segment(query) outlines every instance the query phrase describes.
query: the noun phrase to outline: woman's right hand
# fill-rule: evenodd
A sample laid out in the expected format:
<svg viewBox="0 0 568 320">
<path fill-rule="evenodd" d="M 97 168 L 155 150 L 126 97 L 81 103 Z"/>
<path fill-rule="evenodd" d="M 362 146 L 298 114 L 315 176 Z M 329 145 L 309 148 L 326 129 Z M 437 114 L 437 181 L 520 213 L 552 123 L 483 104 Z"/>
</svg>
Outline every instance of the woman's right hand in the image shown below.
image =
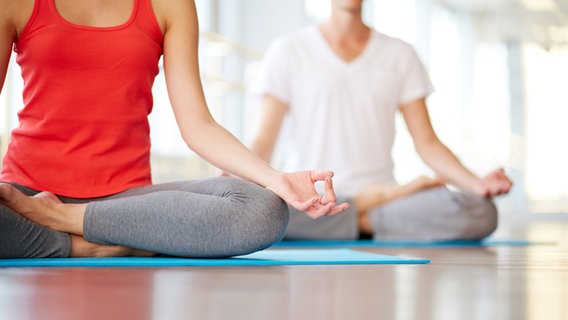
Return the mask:
<svg viewBox="0 0 568 320">
<path fill-rule="evenodd" d="M 337 204 L 332 182 L 333 172 L 329 171 L 301 171 L 289 173 L 279 173 L 270 178 L 269 182 L 266 187 L 277 194 L 288 204 L 296 209 L 304 212 L 309 216 L 314 219 L 324 216 L 334 215 L 343 211 L 349 207 L 348 203 Z M 316 191 L 315 184 L 318 181 L 323 181 L 325 193 L 321 195 Z"/>
</svg>

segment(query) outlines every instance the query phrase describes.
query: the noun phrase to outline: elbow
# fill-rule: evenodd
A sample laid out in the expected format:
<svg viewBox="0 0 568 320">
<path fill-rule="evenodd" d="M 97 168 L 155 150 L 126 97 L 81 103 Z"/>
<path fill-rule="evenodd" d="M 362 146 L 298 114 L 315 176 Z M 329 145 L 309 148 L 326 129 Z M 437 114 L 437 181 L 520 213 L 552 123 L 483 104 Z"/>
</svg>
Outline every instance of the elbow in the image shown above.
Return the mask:
<svg viewBox="0 0 568 320">
<path fill-rule="evenodd" d="M 192 150 L 194 150 L 195 147 L 194 136 L 191 131 L 190 129 L 182 130 L 184 129 L 180 130 L 180 134 L 182 139 L 188 147 Z"/>
<path fill-rule="evenodd" d="M 207 143 L 207 138 L 212 136 L 216 126 L 219 126 L 212 118 L 209 120 L 205 120 L 193 121 L 186 123 L 182 126 L 180 124 L 180 134 L 183 140 L 190 149 L 194 151 L 199 148 L 200 144 Z"/>
</svg>

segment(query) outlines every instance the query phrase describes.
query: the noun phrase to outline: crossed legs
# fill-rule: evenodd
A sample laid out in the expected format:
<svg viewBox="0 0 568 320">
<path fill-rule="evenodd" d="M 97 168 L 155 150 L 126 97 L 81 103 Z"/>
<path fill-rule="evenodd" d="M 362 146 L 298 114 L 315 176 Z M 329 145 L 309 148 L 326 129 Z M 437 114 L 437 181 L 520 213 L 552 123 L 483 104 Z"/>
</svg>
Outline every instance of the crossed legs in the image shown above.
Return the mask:
<svg viewBox="0 0 568 320">
<path fill-rule="evenodd" d="M 291 210 L 291 218 L 285 237 L 286 239 L 325 240 L 357 239 L 363 234 L 378 240 L 438 240 L 481 239 L 492 233 L 497 227 L 497 210 L 491 199 L 465 193 L 452 191 L 442 186 L 438 180 L 421 177 L 405 185 L 397 186 L 376 185 L 368 187 L 355 198 L 338 200 L 351 202 L 351 207 L 339 215 L 312 220 L 300 212 Z"/>
<path fill-rule="evenodd" d="M 48 193 L 40 193 L 32 198 L 10 185 L 0 183 L 0 201 L 4 206 L 1 210 L 16 213 L 36 224 L 64 234 L 70 234 L 71 249 L 68 254 L 76 256 L 93 255 L 93 249 L 100 255 L 145 255 L 153 252 L 170 255 L 194 257 L 225 257 L 253 252 L 267 247 L 281 238 L 288 221 L 288 208 L 282 200 L 269 190 L 239 179 L 227 178 L 213 178 L 135 188 L 119 194 L 86 203 L 67 203 Z M 22 241 L 16 238 L 11 241 Z"/>
</svg>

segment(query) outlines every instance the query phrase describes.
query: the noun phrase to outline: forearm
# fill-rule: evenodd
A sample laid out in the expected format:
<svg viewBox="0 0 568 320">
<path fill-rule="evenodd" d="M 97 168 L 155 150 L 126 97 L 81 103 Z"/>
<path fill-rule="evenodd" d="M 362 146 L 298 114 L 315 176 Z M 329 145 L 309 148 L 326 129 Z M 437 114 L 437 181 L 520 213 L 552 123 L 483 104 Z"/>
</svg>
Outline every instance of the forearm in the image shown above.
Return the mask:
<svg viewBox="0 0 568 320">
<path fill-rule="evenodd" d="M 263 111 L 259 129 L 254 140 L 250 145 L 250 150 L 259 156 L 267 162 L 270 162 L 277 142 L 281 127 L 288 109 L 288 105 L 284 102 L 268 94 L 262 98 L 263 107 Z"/>
<path fill-rule="evenodd" d="M 473 173 L 464 166 L 461 162 L 446 146 L 439 142 L 435 142 L 421 148 L 417 148 L 419 154 L 426 164 L 441 178 L 448 183 L 453 185 L 465 191 L 472 191 L 480 183 L 480 179 Z"/>
<path fill-rule="evenodd" d="M 267 186 L 270 178 L 278 173 L 268 163 L 245 147 L 243 144 L 224 128 L 213 120 L 211 121 L 197 124 L 193 123 L 190 127 L 192 128 L 184 139 L 188 145 L 192 150 L 215 166 L 222 170 L 254 182 L 262 186 Z"/>
<path fill-rule="evenodd" d="M 273 144 L 268 141 L 259 135 L 250 145 L 249 149 L 255 154 L 262 158 L 266 162 L 270 163 L 273 153 Z"/>
</svg>

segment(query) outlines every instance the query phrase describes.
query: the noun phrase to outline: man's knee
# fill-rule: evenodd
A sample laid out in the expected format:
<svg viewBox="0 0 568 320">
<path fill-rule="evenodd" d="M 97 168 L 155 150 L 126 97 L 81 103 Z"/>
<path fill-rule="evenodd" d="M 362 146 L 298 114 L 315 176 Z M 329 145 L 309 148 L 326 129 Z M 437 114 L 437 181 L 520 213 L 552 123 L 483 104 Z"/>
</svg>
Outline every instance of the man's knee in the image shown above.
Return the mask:
<svg viewBox="0 0 568 320">
<path fill-rule="evenodd" d="M 498 225 L 498 211 L 496 206 L 493 201 L 487 198 L 474 195 L 463 195 L 465 204 L 462 209 L 464 214 L 468 219 L 467 225 L 464 231 L 464 236 L 469 239 L 481 239 L 487 237 L 495 231 Z"/>
<path fill-rule="evenodd" d="M 358 238 L 359 234 L 357 218 L 357 211 L 353 204 L 342 213 L 330 216 L 326 216 L 315 219 L 311 218 L 304 212 L 293 209 L 291 209 L 289 226 L 286 231 L 285 239 L 292 240 L 353 240 Z M 344 202 L 342 200 L 337 202 Z"/>
<path fill-rule="evenodd" d="M 461 239 L 468 240 L 481 239 L 491 234 L 497 227 L 498 218 L 496 205 L 489 199 L 471 194 L 451 191 L 445 188 L 437 188 L 417 193 L 407 198 L 384 205 L 371 213 L 376 239 L 401 239 L 424 240 L 454 240 Z"/>
</svg>

